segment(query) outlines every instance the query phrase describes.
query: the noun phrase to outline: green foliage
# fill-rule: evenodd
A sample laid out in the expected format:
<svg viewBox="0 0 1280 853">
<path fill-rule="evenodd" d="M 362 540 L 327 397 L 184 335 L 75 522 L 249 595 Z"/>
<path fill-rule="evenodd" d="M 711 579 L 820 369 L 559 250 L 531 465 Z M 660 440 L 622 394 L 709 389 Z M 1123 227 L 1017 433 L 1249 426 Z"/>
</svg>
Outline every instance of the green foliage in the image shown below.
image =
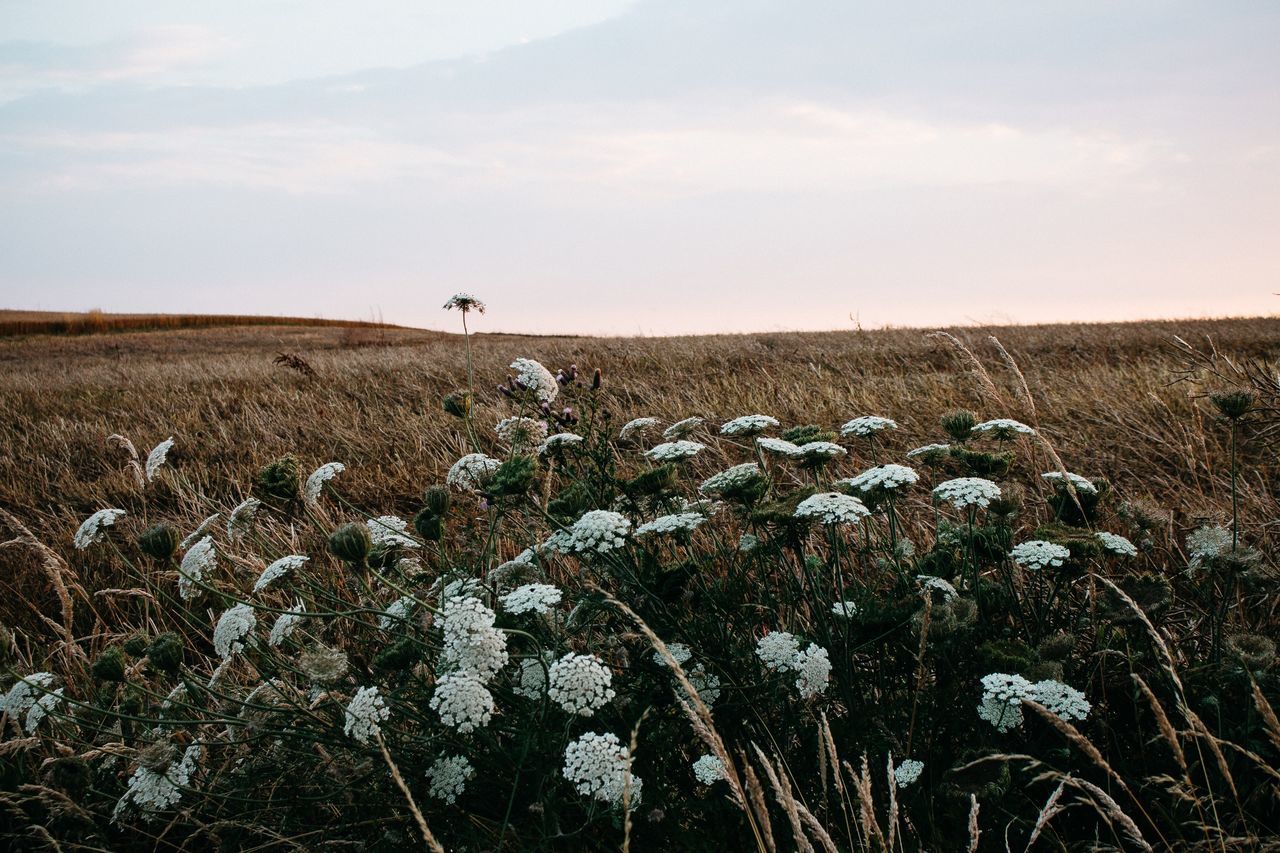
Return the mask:
<svg viewBox="0 0 1280 853">
<path fill-rule="evenodd" d="M 122 682 L 125 678 L 126 660 L 123 650 L 115 645 L 104 650 L 92 663 L 91 670 L 95 678 L 105 681 Z"/>
</svg>

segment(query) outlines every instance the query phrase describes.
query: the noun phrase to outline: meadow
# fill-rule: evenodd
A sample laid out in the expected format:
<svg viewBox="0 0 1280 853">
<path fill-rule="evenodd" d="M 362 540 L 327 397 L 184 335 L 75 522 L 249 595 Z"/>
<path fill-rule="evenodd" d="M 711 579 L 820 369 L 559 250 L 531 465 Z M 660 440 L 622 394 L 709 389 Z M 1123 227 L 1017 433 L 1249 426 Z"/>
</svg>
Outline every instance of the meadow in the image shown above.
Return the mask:
<svg viewBox="0 0 1280 853">
<path fill-rule="evenodd" d="M 16 335 L 0 339 L 1 672 L 6 698 L 0 780 L 6 839 L 30 849 L 644 849 L 715 850 L 1277 849 L 1280 806 L 1275 434 L 1280 321 L 1264 319 L 628 339 L 443 333 L 377 326 L 272 325 Z"/>
</svg>

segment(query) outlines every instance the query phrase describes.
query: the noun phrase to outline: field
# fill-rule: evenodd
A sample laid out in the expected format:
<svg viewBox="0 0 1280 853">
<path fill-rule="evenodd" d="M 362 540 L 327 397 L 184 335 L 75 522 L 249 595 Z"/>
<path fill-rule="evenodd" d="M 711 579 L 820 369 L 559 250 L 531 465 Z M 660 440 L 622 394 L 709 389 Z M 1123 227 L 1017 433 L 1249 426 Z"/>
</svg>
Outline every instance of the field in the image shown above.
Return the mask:
<svg viewBox="0 0 1280 853">
<path fill-rule="evenodd" d="M 10 728 L 0 786 L 16 842 L 71 848 L 310 848 L 336 822 L 330 841 L 392 849 L 439 836 L 447 849 L 719 848 L 735 837 L 744 849 L 1003 849 L 1005 841 L 1038 849 L 1272 849 L 1280 803 L 1276 665 L 1277 460 L 1268 429 L 1274 421 L 1274 372 L 1259 366 L 1280 358 L 1280 320 L 1244 319 L 1103 325 L 788 333 L 678 338 L 470 337 L 397 328 L 260 325 L 61 335 L 11 333 L 0 339 L 0 528 L 4 566 L 0 619 L 8 676 L 50 671 L 80 704 L 33 733 Z M 619 697 L 591 721 L 616 733 L 646 782 L 640 810 L 588 805 L 556 773 L 574 719 L 550 709 L 546 744 L 500 699 L 493 729 L 441 734 L 426 699 L 445 677 L 421 661 L 442 647 L 430 618 L 412 623 L 414 659 L 390 675 L 375 628 L 356 617 L 312 639 L 346 651 L 352 676 L 300 701 L 305 718 L 336 714 L 336 735 L 307 733 L 309 746 L 279 745 L 305 723 L 265 723 L 233 733 L 232 700 L 268 715 L 246 692 L 270 678 L 308 687 L 273 647 L 231 656 L 236 688 L 211 689 L 222 673 L 208 633 L 274 555 L 310 554 L 308 611 L 377 612 L 402 593 L 416 604 L 438 577 L 488 577 L 525 548 L 604 499 L 636 501 L 635 523 L 697 497 L 697 483 L 731 465 L 765 459 L 747 442 L 717 438 L 719 423 L 756 412 L 829 431 L 860 415 L 886 416 L 898 425 L 866 442 L 840 436 L 848 454 L 825 466 L 767 464 L 768 491 L 743 499 L 726 531 L 756 535 L 790 580 L 775 587 L 763 557 L 734 557 L 702 531 L 619 566 L 549 559 L 537 578 L 598 604 L 607 593 L 640 615 L 634 622 L 619 608 L 574 631 L 574 614 L 536 626 L 500 614 L 503 629 L 609 661 Z M 582 388 L 564 390 L 577 418 L 562 423 L 590 449 L 479 505 L 455 493 L 438 540 L 411 526 L 416 570 L 383 555 L 386 580 L 350 577 L 328 533 L 365 516 L 420 517 L 425 496 L 475 444 L 499 458 L 530 458 L 494 440 L 494 424 L 538 409 L 498 393 L 515 358 L 535 359 L 554 371 L 577 364 Z M 899 503 L 882 495 L 866 534 L 796 533 L 777 513 L 841 478 L 947 438 L 940 421 L 957 409 L 1034 428 L 944 461 Z M 172 744 L 204 743 L 204 774 L 150 820 L 109 814 L 163 724 L 146 724 L 174 684 L 187 690 L 191 723 Z M 736 673 L 756 638 L 783 625 L 832 652 L 831 692 L 750 714 L 778 684 Z M 974 717 L 978 674 L 1021 671 L 1084 689 L 1094 710 L 1074 725 L 1027 703 L 1027 723 L 1006 741 Z M 202 598 L 180 603 L 173 595 L 176 563 L 148 559 L 131 542 L 146 526 L 167 522 L 184 538 L 215 512 L 220 572 Z M 656 466 L 614 439 L 625 422 L 647 415 L 669 424 L 697 414 L 713 429 L 693 433 L 706 447 L 650 493 L 635 483 Z M 713 716 L 681 675 L 685 709 L 646 670 L 649 625 L 666 640 L 698 641 L 725 692 Z M 1003 484 L 1008 505 L 950 523 L 923 483 L 980 473 Z M 1076 573 L 1050 587 L 1015 574 L 1004 552 L 1029 539 L 1067 542 Z M 657 737 L 738 765 L 714 791 L 665 780 L 681 762 L 654 764 Z M 328 461 L 345 465 L 316 505 L 265 489 L 259 471 L 291 454 L 302 477 Z M 393 707 L 385 739 L 343 738 L 343 706 L 375 679 Z M 475 791 L 450 804 L 423 780 L 445 741 L 480 767 Z M 1194 530 L 1234 525 L 1250 556 L 1231 569 L 1185 543 Z M 938 576 L 976 598 L 982 621 L 969 629 L 951 600 L 911 592 L 915 574 Z M 126 641 L 175 633 L 187 649 L 182 677 L 147 667 L 156 651 Z M 1131 564 L 1076 546 L 1096 528 L 1143 540 Z M 833 594 L 808 572 L 858 586 L 856 628 L 830 626 Z M 108 506 L 127 512 L 103 543 L 78 551 L 71 542 L 84 519 Z M 218 533 L 233 509 L 252 494 L 265 502 L 252 544 Z M 1206 395 L 1252 384 L 1256 406 L 1236 429 Z M 468 350 L 474 362 L 474 441 L 441 399 L 468 386 Z M 1038 477 L 1062 469 L 1104 484 L 1097 506 Z M 170 436 L 176 442 L 152 483 L 114 434 L 146 452 Z M 884 785 L 884 763 L 912 757 L 926 762 L 916 787 Z M 275 790 L 296 760 L 312 763 L 304 806 Z M 1109 581 L 1117 581 L 1148 614 L 1107 617 Z M 95 662 L 118 655 L 130 675 L 115 682 Z M 259 618 L 291 608 L 294 594 L 272 599 Z M 699 564 L 707 579 L 662 585 Z M 963 705 L 963 728 L 948 730 L 951 708 Z M 1073 643 L 1061 656 L 1047 650 L 1061 634 Z M 720 626 L 692 624 L 709 607 Z"/>
</svg>

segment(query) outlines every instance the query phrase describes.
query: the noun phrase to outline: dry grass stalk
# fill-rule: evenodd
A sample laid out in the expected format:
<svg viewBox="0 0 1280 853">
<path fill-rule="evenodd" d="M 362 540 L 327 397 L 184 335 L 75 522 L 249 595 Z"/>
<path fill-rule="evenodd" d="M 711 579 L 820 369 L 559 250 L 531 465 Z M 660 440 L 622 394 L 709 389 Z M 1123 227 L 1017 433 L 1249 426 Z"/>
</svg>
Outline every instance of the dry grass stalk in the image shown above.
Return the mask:
<svg viewBox="0 0 1280 853">
<path fill-rule="evenodd" d="M 868 847 L 873 839 L 878 839 L 881 846 L 888 850 L 886 839 L 875 815 L 872 782 L 866 755 L 864 754 L 861 761 L 861 771 L 856 773 L 847 761 L 841 762 L 853 781 L 854 790 L 859 802 L 859 820 L 865 841 Z"/>
<path fill-rule="evenodd" d="M 1051 820 L 1066 808 L 1057 804 L 1063 792 L 1066 783 L 1063 779 L 1050 795 L 1041 809 L 1024 851 L 1030 851 Z"/>
<path fill-rule="evenodd" d="M 1135 672 L 1131 676 L 1146 699 L 1153 713 L 1159 730 L 1164 740 L 1171 750 L 1181 770 L 1186 774 L 1188 769 L 1184 752 L 1176 731 L 1169 720 L 1161 704 L 1144 680 Z"/>
<path fill-rule="evenodd" d="M 968 830 L 969 840 L 968 853 L 977 853 L 981 832 L 978 819 L 980 806 L 975 794 L 970 794 L 971 805 L 968 822 Z"/>
<path fill-rule="evenodd" d="M 1256 681 L 1251 680 L 1252 692 L 1256 707 L 1265 724 L 1265 731 L 1274 749 L 1280 750 L 1280 721 L 1271 705 L 1261 691 Z"/>
<path fill-rule="evenodd" d="M 124 450 L 128 457 L 127 465 L 140 491 L 146 489 L 146 481 L 136 448 L 128 438 L 120 434 L 111 434 L 104 441 L 109 446 L 113 446 Z"/>
<path fill-rule="evenodd" d="M 1098 813 L 1109 825 L 1116 826 L 1137 846 L 1146 851 L 1153 851 L 1151 845 L 1145 840 L 1136 824 L 1105 790 L 1086 780 L 1071 776 L 1062 776 L 1063 781 L 1067 784 L 1087 792 L 1090 800 Z"/>
<path fill-rule="evenodd" d="M 887 850 L 893 850 L 898 822 L 898 804 L 896 796 L 897 786 L 892 754 L 887 755 L 887 786 L 889 801 L 889 808 L 887 820 L 888 837 L 887 844 Z"/>
<path fill-rule="evenodd" d="M 630 849 L 630 841 L 632 829 L 632 810 L 631 806 L 632 778 L 631 770 L 638 744 L 638 737 L 641 725 L 650 712 L 647 708 L 636 722 L 632 729 L 629 742 L 629 751 L 627 756 L 626 773 L 624 780 L 622 803 L 624 818 L 624 837 L 622 849 L 623 853 L 627 853 Z"/>
<path fill-rule="evenodd" d="M 789 781 L 780 781 L 779 777 L 771 763 L 759 746 L 753 743 L 751 746 L 773 788 L 775 799 L 787 815 L 791 826 L 793 837 L 798 849 L 804 853 L 814 853 L 814 849 L 803 830 L 798 804 L 792 795 Z M 782 773 L 782 780 L 786 780 L 786 774 Z"/>
<path fill-rule="evenodd" d="M 71 586 L 84 600 L 88 600 L 86 592 L 79 584 L 75 574 L 62 558 L 36 538 L 19 520 L 6 510 L 0 509 L 0 520 L 14 532 L 15 537 L 0 544 L 0 548 L 24 546 L 37 552 L 40 565 L 59 600 L 62 620 L 61 626 L 46 617 L 44 621 L 56 629 L 61 635 L 66 648 L 80 657 L 84 654 L 74 640 L 74 605 L 68 586 L 68 578 Z"/>
<path fill-rule="evenodd" d="M 403 795 L 415 820 L 427 846 L 435 853 L 444 853 L 444 849 L 431 832 L 422 813 L 413 798 L 386 746 L 381 734 L 375 734 L 376 738 L 384 760 L 390 771 L 394 782 Z"/>
<path fill-rule="evenodd" d="M 1093 743 L 1068 721 L 1055 714 L 1036 701 L 1023 698 L 1023 705 L 1030 708 L 1050 725 L 1057 730 L 1090 759 L 1093 764 L 1101 770 L 1131 797 L 1136 798 L 1122 777 L 1113 769 Z"/>
<path fill-rule="evenodd" d="M 776 853 L 776 847 L 773 837 L 772 827 L 762 786 L 746 755 L 739 754 L 748 793 L 750 806 L 754 810 L 756 818 L 761 830 L 760 834 L 769 853 Z"/>
</svg>

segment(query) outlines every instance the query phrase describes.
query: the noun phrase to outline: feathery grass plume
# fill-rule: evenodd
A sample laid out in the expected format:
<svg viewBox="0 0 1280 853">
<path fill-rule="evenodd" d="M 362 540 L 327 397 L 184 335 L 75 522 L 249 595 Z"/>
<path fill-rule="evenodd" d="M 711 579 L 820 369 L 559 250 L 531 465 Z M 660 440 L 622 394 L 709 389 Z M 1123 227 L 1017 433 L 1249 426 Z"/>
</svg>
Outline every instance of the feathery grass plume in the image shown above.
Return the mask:
<svg viewBox="0 0 1280 853">
<path fill-rule="evenodd" d="M 147 482 L 136 448 L 128 438 L 120 434 L 110 434 L 105 440 L 106 445 L 116 447 L 124 451 L 128 457 L 127 464 L 139 490 L 145 489 Z"/>
<path fill-rule="evenodd" d="M 313 508 L 317 507 L 321 493 L 327 483 L 345 470 L 345 464 L 336 461 L 326 463 L 320 466 L 307 477 L 302 490 L 302 495 L 304 503 Z"/>
</svg>

